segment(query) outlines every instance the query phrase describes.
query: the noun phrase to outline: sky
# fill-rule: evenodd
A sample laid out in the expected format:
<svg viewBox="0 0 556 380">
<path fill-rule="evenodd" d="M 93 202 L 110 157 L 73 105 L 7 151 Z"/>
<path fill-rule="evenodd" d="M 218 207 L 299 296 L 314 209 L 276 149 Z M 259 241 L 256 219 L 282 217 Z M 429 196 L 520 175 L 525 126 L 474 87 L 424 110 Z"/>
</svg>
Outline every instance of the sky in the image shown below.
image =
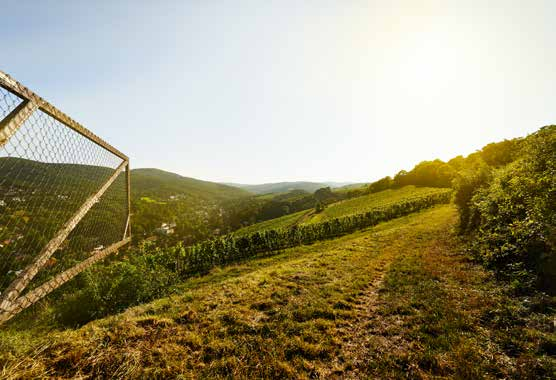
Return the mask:
<svg viewBox="0 0 556 380">
<path fill-rule="evenodd" d="M 3 0 L 0 28 L 0 68 L 129 156 L 133 167 L 155 167 L 190 177 L 223 182 L 256 183 L 299 180 L 368 182 L 412 167 L 420 161 L 469 154 L 490 142 L 526 135 L 556 120 L 556 1 L 446 1 L 354 1 L 347 0 L 327 1 L 239 1 L 57 1 Z"/>
</svg>

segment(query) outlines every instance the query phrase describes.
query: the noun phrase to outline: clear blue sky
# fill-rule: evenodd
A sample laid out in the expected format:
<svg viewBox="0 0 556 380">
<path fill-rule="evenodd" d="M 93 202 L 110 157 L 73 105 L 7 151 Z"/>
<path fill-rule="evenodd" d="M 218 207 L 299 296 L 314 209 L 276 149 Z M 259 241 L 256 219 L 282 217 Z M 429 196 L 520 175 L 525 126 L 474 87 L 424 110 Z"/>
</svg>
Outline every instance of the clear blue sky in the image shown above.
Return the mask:
<svg viewBox="0 0 556 380">
<path fill-rule="evenodd" d="M 556 120 L 556 1 L 346 1 L 61 1 L 18 1 L 2 1 L 0 67 L 131 157 L 133 167 L 155 167 L 202 179 L 251 183 L 287 180 L 369 181 L 408 168 L 422 160 L 467 154 L 489 142 L 524 135 Z"/>
</svg>

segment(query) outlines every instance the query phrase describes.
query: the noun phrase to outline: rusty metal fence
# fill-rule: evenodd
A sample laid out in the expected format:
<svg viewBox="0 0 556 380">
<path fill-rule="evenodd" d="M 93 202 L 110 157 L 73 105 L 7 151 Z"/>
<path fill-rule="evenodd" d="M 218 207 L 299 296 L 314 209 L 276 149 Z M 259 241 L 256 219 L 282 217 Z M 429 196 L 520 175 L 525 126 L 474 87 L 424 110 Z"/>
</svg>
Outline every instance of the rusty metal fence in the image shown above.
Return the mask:
<svg viewBox="0 0 556 380">
<path fill-rule="evenodd" d="M 0 70 L 0 324 L 39 300 L 87 268 L 127 244 L 131 238 L 130 213 L 130 173 L 128 157 L 64 114 Z"/>
</svg>

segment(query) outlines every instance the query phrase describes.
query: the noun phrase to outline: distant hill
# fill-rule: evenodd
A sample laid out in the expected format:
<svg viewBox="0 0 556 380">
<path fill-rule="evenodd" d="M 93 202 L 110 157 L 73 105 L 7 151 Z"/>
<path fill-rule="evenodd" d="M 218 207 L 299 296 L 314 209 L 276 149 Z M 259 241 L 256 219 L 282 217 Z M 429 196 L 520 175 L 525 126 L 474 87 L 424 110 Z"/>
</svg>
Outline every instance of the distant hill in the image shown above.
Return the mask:
<svg viewBox="0 0 556 380">
<path fill-rule="evenodd" d="M 41 193 L 45 193 L 49 196 L 59 195 L 64 196 L 69 195 L 79 203 L 83 201 L 100 187 L 103 182 L 109 178 L 114 170 L 106 167 L 75 164 L 47 163 L 14 157 L 0 157 L 0 176 L 6 180 L 0 181 L 0 188 L 3 194 L 19 196 Z M 132 198 L 137 199 L 144 196 L 165 199 L 177 195 L 206 200 L 226 200 L 250 195 L 248 191 L 235 187 L 181 176 L 177 174 L 157 169 L 135 169 L 131 171 Z"/>
<path fill-rule="evenodd" d="M 186 237 L 189 242 L 207 238 L 215 231 L 229 228 L 230 207 L 242 209 L 243 201 L 253 196 L 248 191 L 234 187 L 187 177 L 157 169 L 134 169 L 131 173 L 131 181 L 133 220 L 134 229 L 136 237 L 149 235 L 164 223 L 172 222 L 176 224 L 174 239 L 182 239 Z"/>
<path fill-rule="evenodd" d="M 302 190 L 311 193 L 323 187 L 329 187 L 336 188 L 351 184 L 347 182 L 316 182 L 296 181 L 298 182 L 286 182 L 270 183 L 250 185 L 249 184 L 225 183 L 225 185 L 232 186 L 246 190 L 254 194 L 286 193 L 295 190 Z"/>
<path fill-rule="evenodd" d="M 325 182 L 326 185 L 332 188 L 338 188 L 355 187 L 359 187 L 366 184 L 364 183 L 344 182 L 337 182 L 331 181 L 333 182 Z"/>
<path fill-rule="evenodd" d="M 131 170 L 132 190 L 132 197 L 137 198 L 146 196 L 160 199 L 182 194 L 192 197 L 204 199 L 223 200 L 241 197 L 249 195 L 249 192 L 240 188 L 212 182 L 205 181 L 179 175 L 174 173 L 152 168 L 141 168 Z"/>
<path fill-rule="evenodd" d="M 112 168 L 79 164 L 47 163 L 14 157 L 0 157 L 0 243 L 0 256 L 6 251 L 13 252 L 16 247 L 14 241 L 25 246 L 29 256 L 12 257 L 12 261 L 0 259 L 0 277 L 13 260 L 26 261 L 47 242 L 76 211 L 90 195 L 94 194 L 113 172 Z M 138 237 L 151 235 L 162 223 L 177 223 L 176 238 L 189 236 L 190 241 L 209 237 L 214 230 L 228 228 L 229 203 L 239 208 L 246 198 L 253 196 L 245 190 L 212 182 L 199 180 L 156 169 L 134 169 L 131 174 L 132 222 L 134 234 Z M 121 237 L 126 218 L 126 195 L 124 183 L 125 177 L 121 174 L 100 200 L 98 206 L 93 207 L 73 234 L 80 237 L 87 236 L 89 248 L 115 241 Z"/>
<path fill-rule="evenodd" d="M 341 185 L 337 186 L 330 186 L 334 188 L 335 188 L 336 191 L 345 191 L 358 189 L 362 189 L 368 186 L 370 184 L 367 182 L 361 182 L 357 183 L 342 183 Z"/>
</svg>

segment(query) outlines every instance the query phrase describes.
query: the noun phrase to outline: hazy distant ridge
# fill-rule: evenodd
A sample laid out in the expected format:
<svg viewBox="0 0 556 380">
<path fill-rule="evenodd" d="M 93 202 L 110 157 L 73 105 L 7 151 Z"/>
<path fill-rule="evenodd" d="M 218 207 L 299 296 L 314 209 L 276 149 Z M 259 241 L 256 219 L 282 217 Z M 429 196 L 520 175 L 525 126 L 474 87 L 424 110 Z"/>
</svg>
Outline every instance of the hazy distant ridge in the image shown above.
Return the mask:
<svg viewBox="0 0 556 380">
<path fill-rule="evenodd" d="M 297 181 L 295 182 L 283 182 L 259 184 L 252 185 L 250 184 L 228 183 L 224 183 L 224 185 L 232 186 L 243 189 L 255 194 L 281 193 L 293 190 L 303 190 L 311 193 L 321 188 L 326 187 L 337 188 L 353 184 L 353 182 L 317 182 Z"/>
</svg>

